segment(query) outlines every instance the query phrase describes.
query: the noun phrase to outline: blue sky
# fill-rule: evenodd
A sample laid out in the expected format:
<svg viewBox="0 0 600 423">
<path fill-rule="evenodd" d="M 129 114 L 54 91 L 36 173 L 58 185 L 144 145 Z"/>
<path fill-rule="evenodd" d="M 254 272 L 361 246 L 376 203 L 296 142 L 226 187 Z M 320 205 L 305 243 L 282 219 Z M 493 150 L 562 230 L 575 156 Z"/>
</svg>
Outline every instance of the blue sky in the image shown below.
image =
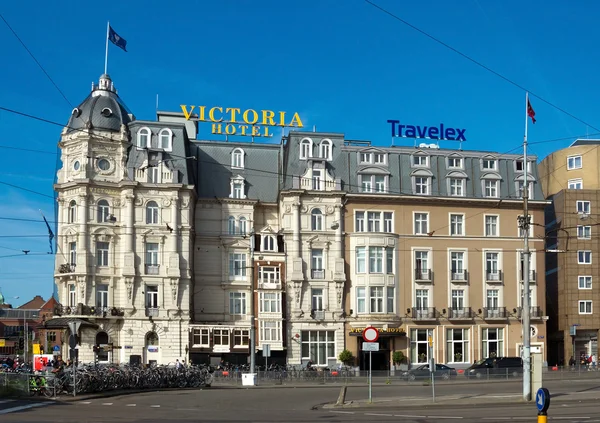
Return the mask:
<svg viewBox="0 0 600 423">
<path fill-rule="evenodd" d="M 69 100 L 64 99 L 1 20 L 0 106 L 65 124 L 72 109 L 83 100 L 103 70 L 107 20 L 128 43 L 127 54 L 111 44 L 109 55 L 109 72 L 126 104 L 139 119 L 154 119 L 157 93 L 162 110 L 180 111 L 179 104 L 196 104 L 299 112 L 307 129 L 346 133 L 346 138 L 371 140 L 376 145 L 391 145 L 389 118 L 416 125 L 445 125 L 466 129 L 467 141 L 462 148 L 504 152 L 519 147 L 523 138 L 525 92 L 361 0 L 311 0 L 295 1 L 265 0 L 191 0 L 175 7 L 173 2 L 134 0 L 102 6 L 59 0 L 28 6 L 18 2 L 5 2 L 0 11 Z M 542 158 L 552 151 L 566 146 L 576 137 L 600 132 L 595 102 L 600 95 L 596 71 L 599 60 L 596 27 L 600 4 L 594 1 L 504 1 L 466 0 L 462 2 L 371 0 L 377 4 L 592 126 L 588 127 L 535 97 L 530 98 L 539 122 L 529 130 L 532 153 Z M 37 294 L 47 297 L 52 293 L 53 256 L 49 254 L 44 223 L 8 219 L 41 219 L 40 211 L 54 221 L 52 185 L 56 164 L 56 147 L 61 127 L 0 110 L 0 150 L 4 157 L 0 179 L 0 288 L 15 306 Z M 6 257 L 30 249 L 30 256 Z M 2 182 L 35 191 L 42 195 L 7 186 Z M 38 152 L 15 150 L 7 147 L 32 149 Z M 210 137 L 205 125 L 200 136 Z M 442 147 L 457 146 L 447 141 Z"/>
</svg>

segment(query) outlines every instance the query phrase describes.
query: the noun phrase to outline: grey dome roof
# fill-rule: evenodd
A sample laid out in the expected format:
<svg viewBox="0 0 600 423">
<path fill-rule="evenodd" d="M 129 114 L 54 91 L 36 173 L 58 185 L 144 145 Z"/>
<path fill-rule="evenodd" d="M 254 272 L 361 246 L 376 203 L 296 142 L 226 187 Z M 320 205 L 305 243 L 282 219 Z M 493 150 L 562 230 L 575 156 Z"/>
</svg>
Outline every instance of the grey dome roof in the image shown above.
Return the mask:
<svg viewBox="0 0 600 423">
<path fill-rule="evenodd" d="M 117 94 L 111 79 L 107 74 L 103 74 L 100 78 L 98 85 L 93 84 L 91 93 L 80 105 L 73 110 L 67 125 L 67 132 L 85 129 L 104 130 L 117 132 L 121 131 L 121 125 L 127 124 L 131 121 L 129 113 Z"/>
</svg>

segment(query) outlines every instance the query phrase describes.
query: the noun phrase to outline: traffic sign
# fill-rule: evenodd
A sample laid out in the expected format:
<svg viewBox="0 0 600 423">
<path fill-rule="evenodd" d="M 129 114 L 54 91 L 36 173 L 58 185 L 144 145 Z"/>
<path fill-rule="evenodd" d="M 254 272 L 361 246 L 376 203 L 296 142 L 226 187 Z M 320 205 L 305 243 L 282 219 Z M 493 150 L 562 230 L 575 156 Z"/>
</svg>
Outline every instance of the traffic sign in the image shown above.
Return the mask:
<svg viewBox="0 0 600 423">
<path fill-rule="evenodd" d="M 60 351 L 60 347 L 59 345 L 55 345 L 53 348 L 53 351 L 58 351 L 56 352 Z"/>
<path fill-rule="evenodd" d="M 433 347 L 433 338 L 434 337 L 430 336 L 429 335 L 428 340 L 429 347 Z"/>
<path fill-rule="evenodd" d="M 379 350 L 379 343 L 377 342 L 364 342 L 362 345 L 362 350 L 366 352 L 378 352 Z"/>
<path fill-rule="evenodd" d="M 0 339 L 0 347 L 5 347 L 6 343 L 5 339 Z"/>
<path fill-rule="evenodd" d="M 378 340 L 379 336 L 379 331 L 375 328 L 370 326 L 365 328 L 362 334 L 363 340 L 367 342 L 375 342 Z"/>
<path fill-rule="evenodd" d="M 536 405 L 539 412 L 540 413 L 545 413 L 548 409 L 550 405 L 550 394 L 547 388 L 539 388 L 536 394 Z"/>
</svg>

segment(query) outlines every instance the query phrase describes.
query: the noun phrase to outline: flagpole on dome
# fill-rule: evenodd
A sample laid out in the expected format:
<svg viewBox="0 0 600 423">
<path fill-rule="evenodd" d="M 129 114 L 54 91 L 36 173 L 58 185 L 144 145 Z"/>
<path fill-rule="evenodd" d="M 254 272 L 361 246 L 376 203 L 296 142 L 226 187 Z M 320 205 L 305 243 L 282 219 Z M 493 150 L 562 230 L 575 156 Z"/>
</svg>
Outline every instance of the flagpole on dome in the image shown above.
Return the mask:
<svg viewBox="0 0 600 423">
<path fill-rule="evenodd" d="M 107 22 L 106 42 L 105 51 L 105 59 L 104 70 L 104 74 L 107 74 L 108 54 L 109 33 L 110 29 L 110 24 L 108 20 Z"/>
</svg>

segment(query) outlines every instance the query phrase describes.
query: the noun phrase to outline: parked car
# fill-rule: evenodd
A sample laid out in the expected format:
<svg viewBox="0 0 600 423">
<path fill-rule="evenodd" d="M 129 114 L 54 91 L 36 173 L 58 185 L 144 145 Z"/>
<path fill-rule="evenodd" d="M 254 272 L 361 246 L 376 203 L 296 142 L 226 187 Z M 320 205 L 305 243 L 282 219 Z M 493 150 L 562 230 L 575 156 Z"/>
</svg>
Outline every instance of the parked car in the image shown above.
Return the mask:
<svg viewBox="0 0 600 423">
<path fill-rule="evenodd" d="M 507 377 L 509 376 L 518 377 L 523 371 L 523 365 L 521 357 L 494 357 L 480 360 L 476 362 L 465 370 L 464 373 L 467 378 Z"/>
<path fill-rule="evenodd" d="M 401 377 L 406 380 L 412 381 L 418 379 L 430 379 L 431 377 L 430 369 L 429 364 L 424 364 L 417 367 L 402 373 Z M 436 368 L 434 374 L 434 378 L 439 379 L 448 380 L 457 376 L 457 372 L 455 368 L 452 368 L 443 364 L 436 364 Z"/>
</svg>

